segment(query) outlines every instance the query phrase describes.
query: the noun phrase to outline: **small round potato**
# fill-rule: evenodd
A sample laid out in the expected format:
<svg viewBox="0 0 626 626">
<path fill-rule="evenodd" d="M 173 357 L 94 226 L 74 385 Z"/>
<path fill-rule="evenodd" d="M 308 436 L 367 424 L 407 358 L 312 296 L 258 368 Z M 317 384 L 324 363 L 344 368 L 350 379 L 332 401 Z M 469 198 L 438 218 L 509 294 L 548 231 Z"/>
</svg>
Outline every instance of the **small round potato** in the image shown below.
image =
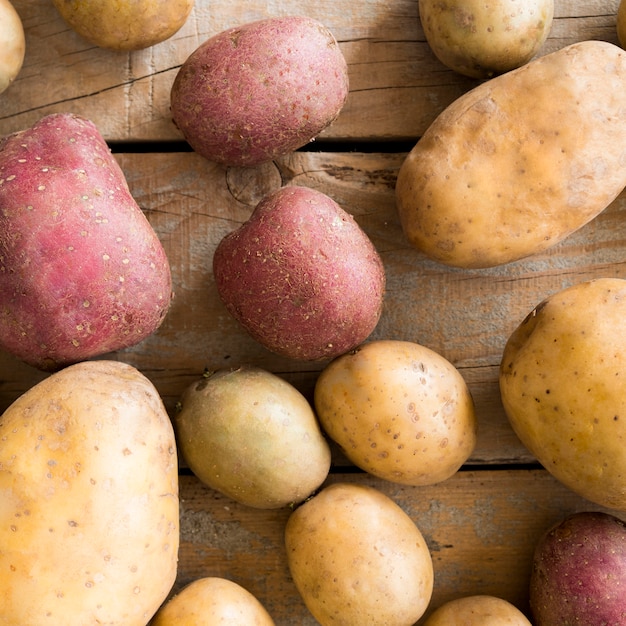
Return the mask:
<svg viewBox="0 0 626 626">
<path fill-rule="evenodd" d="M 457 369 L 442 356 L 423 346 L 409 341 L 379 340 L 365 344 L 353 351 L 339 357 L 326 366 L 319 376 L 315 387 L 314 402 L 322 427 L 355 465 L 376 476 L 393 482 L 417 486 L 441 482 L 454 474 L 470 455 L 476 443 L 477 425 L 473 402 L 468 387 Z"/>
<path fill-rule="evenodd" d="M 487 595 L 477 595 L 464 597 L 449 601 L 434 611 L 423 624 L 423 626 L 531 626 L 531 623 L 519 609 L 504 599 Z"/>
<path fill-rule="evenodd" d="M 9 0 L 0 0 L 0 93 L 4 92 L 14 80 L 21 70 L 25 54 L 25 36 L 23 26 L 20 18 L 17 12 Z"/>
<path fill-rule="evenodd" d="M 411 518 L 389 497 L 373 487 L 346 483 L 335 483 L 328 486 L 295 510 L 288 519 L 285 531 L 285 541 L 288 565 L 295 584 L 310 612 L 322 626 L 360 626 L 374 624 L 392 624 L 396 626 L 410 626 L 421 618 L 431 599 L 434 575 L 431 554 L 420 531 Z"/>
<path fill-rule="evenodd" d="M 274 626 L 274 621 L 258 599 L 246 589 L 233 581 L 218 577 L 204 577 L 196 580 L 189 584 L 162 606 L 151 622 L 151 626 L 221 626 Z"/>
<path fill-rule="evenodd" d="M 428 42 L 435 55 L 446 66 L 461 74 L 476 78 L 488 78 L 514 69 L 528 62 L 539 50 L 546 40 L 552 25 L 554 10 L 554 0 L 493 0 L 489 2 L 482 0 L 465 0 L 461 2 L 442 2 L 438 0 L 419 0 L 420 19 Z"/>
</svg>

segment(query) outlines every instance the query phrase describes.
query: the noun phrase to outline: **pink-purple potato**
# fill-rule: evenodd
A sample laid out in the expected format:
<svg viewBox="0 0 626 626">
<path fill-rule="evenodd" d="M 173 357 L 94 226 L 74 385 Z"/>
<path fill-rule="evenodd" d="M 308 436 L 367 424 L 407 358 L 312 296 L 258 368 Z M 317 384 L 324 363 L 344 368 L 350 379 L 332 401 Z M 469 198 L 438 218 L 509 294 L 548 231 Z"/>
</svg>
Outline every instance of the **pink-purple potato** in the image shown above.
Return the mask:
<svg viewBox="0 0 626 626">
<path fill-rule="evenodd" d="M 314 389 L 314 406 L 323 429 L 339 446 L 349 460 L 368 473 L 392 482 L 417 486 L 439 483 L 452 476 L 468 458 L 475 446 L 477 434 L 477 422 L 473 400 L 466 383 L 458 370 L 440 354 L 414 342 L 395 340 L 379 340 L 366 343 L 330 362 L 320 373 Z"/>
<path fill-rule="evenodd" d="M 538 542 L 534 553 L 529 592 L 530 604 L 535 626 L 595 626 L 618 625 L 626 623 L 626 524 L 620 519 L 606 512 L 594 511 L 585 511 L 572 514 L 548 529 Z"/>
<path fill-rule="evenodd" d="M 94 45 L 116 51 L 124 51 L 144 49 L 164 41 L 174 35 L 185 23 L 194 5 L 194 0 L 127 0 L 123 2 L 116 0 L 52 0 L 56 8 L 67 24 L 82 37 Z"/>
<path fill-rule="evenodd" d="M 179 528 L 178 469 L 176 444 L 171 422 L 154 385 L 134 367 L 118 361 L 95 360 L 72 365 L 49 376 L 20 396 L 0 418 L 0 625 L 76 625 L 145 626 L 169 594 L 177 575 Z"/>
<path fill-rule="evenodd" d="M 171 91 L 171 110 L 173 121 L 194 150 L 208 159 L 229 166 L 251 166 L 274 159 L 305 145 L 317 136 L 338 117 L 348 96 L 349 82 L 346 60 L 332 32 L 323 24 L 309 17 L 273 17 L 231 28 L 208 39 L 191 54 L 177 73 Z"/>
<path fill-rule="evenodd" d="M 626 313 L 626 280 L 618 278 L 601 278 L 574 284 L 550 295 L 537 305 L 510 335 L 504 347 L 499 376 L 500 391 L 503 407 L 510 423 L 520 440 L 546 469 L 565 486 L 585 498 L 604 507 L 626 511 L 626 380 L 626 333 L 621 332 Z"/>
<path fill-rule="evenodd" d="M 404 160 L 397 177 L 396 194 L 400 221 L 408 241 L 426 256 L 443 264 L 464 268 L 485 268 L 511 263 L 549 249 L 600 214 L 626 186 L 626 163 L 622 146 L 626 144 L 626 52 L 613 44 L 596 39 L 572 44 L 484 82 L 455 100 L 434 120 Z"/>
<path fill-rule="evenodd" d="M 396 626 L 412 626 L 423 615 L 431 599 L 434 581 L 433 563 L 429 549 L 417 525 L 397 503 L 379 490 L 369 486 L 340 482 L 330 484 L 294 510 L 288 519 L 285 531 L 285 547 L 289 570 L 298 591 L 308 609 L 321 626 L 362 626 L 366 624 L 392 624 Z"/>
<path fill-rule="evenodd" d="M 9 0 L 0 0 L 0 94 L 5 91 L 18 75 L 21 70 L 23 64 L 25 53 L 25 35 L 21 18 Z"/>
<path fill-rule="evenodd" d="M 161 607 L 149 626 L 274 626 L 274 622 L 265 608 L 255 596 L 239 584 L 228 579 L 215 576 L 209 576 L 195 580 L 187 585 Z"/>
<path fill-rule="evenodd" d="M 352 216 L 327 195 L 307 187 L 287 186 L 269 194 L 260 201 L 248 221 L 221 239 L 214 254 L 213 269 L 217 290 L 227 309 L 256 340 L 269 350 L 292 359 L 311 361 L 335 357 L 356 347 L 372 333 L 381 316 L 385 287 L 385 273 L 382 261 L 374 245 Z"/>
<path fill-rule="evenodd" d="M 234 369 L 209 372 L 185 390 L 173 419 L 180 451 L 189 467 L 202 482 L 240 503 L 254 508 L 265 509 L 281 508 L 304 500 L 321 485 L 328 475 L 331 459 L 330 448 L 322 433 L 312 407 L 302 393 L 282 378 L 258 367 L 246 365 Z"/>
<path fill-rule="evenodd" d="M 163 247 L 155 231 L 130 193 L 124 174 L 95 125 L 89 120 L 66 112 L 44 117 L 30 128 L 0 139 L 0 344 L 2 348 L 27 363 L 42 370 L 53 371 L 72 363 L 134 345 L 156 331 L 168 311 L 172 294 L 170 267 Z"/>
<path fill-rule="evenodd" d="M 448 601 L 436 609 L 424 622 L 422 626 L 531 626 L 531 622 L 527 618 L 515 605 L 499 597 L 488 595 L 472 595 L 461 597 Z"/>
</svg>

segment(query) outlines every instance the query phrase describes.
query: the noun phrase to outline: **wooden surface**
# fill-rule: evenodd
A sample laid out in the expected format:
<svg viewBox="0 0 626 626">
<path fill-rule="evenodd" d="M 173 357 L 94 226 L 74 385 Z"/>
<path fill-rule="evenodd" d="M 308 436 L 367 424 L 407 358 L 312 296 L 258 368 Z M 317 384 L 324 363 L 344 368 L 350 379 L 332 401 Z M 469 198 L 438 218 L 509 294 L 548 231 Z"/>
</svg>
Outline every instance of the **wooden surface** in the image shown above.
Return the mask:
<svg viewBox="0 0 626 626">
<path fill-rule="evenodd" d="M 408 339 L 428 346 L 448 358 L 467 380 L 476 404 L 480 428 L 477 446 L 465 468 L 447 482 L 427 488 L 407 488 L 373 479 L 351 468 L 336 449 L 329 483 L 343 480 L 372 484 L 391 496 L 410 514 L 424 534 L 432 551 L 436 578 L 431 610 L 450 597 L 484 592 L 504 597 L 526 611 L 528 574 L 533 547 L 541 532 L 570 512 L 596 508 L 559 485 L 536 464 L 509 427 L 499 400 L 497 374 L 504 342 L 523 317 L 546 295 L 582 280 L 602 276 L 626 277 L 626 192 L 601 215 L 550 252 L 499 268 L 471 271 L 449 269 L 429 261 L 406 244 L 394 206 L 394 179 L 406 152 L 444 106 L 477 83 L 448 71 L 431 54 L 419 24 L 416 0 L 250 1 L 243 3 L 199 0 L 186 25 L 173 38 L 148 50 L 118 54 L 89 45 L 66 26 L 48 0 L 14 0 L 27 35 L 27 56 L 18 80 L 0 96 L 0 135 L 24 128 L 49 112 L 70 111 L 90 118 L 109 141 L 127 177 L 131 191 L 157 231 L 170 258 L 176 294 L 170 314 L 156 334 L 135 347 L 109 356 L 137 366 L 154 382 L 171 412 L 185 387 L 207 370 L 250 362 L 282 375 L 309 397 L 322 364 L 296 363 L 265 351 L 240 329 L 219 302 L 211 274 L 212 253 L 221 238 L 245 220 L 263 194 L 284 184 L 300 183 L 326 192 L 355 216 L 380 251 L 388 277 L 384 312 L 372 338 Z M 338 120 L 309 148 L 255 169 L 225 169 L 200 158 L 183 143 L 169 116 L 169 90 L 179 65 L 203 40 L 225 28 L 269 15 L 293 14 L 317 17 L 333 30 L 349 63 L 351 94 Z M 201 485 L 181 463 L 181 545 L 179 575 L 175 590 L 199 576 L 220 575 L 236 580 L 257 595 L 279 625 L 315 623 L 300 600 L 286 569 L 281 536 L 289 510 L 264 512 L 244 508 Z M 618 1 L 555 0 L 555 18 L 550 37 L 540 54 L 586 38 L 616 42 L 615 21 Z M 44 376 L 6 354 L 0 354 L 0 411 Z"/>
</svg>

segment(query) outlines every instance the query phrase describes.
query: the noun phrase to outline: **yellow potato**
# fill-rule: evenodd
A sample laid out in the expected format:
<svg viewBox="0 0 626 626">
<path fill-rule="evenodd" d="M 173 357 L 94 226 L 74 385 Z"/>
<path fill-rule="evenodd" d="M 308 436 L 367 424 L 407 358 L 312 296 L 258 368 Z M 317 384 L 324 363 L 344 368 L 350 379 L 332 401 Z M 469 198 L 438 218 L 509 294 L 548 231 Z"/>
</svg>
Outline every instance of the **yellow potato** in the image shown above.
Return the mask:
<svg viewBox="0 0 626 626">
<path fill-rule="evenodd" d="M 88 0 L 53 0 L 54 5 L 68 25 L 86 40 L 97 46 L 118 51 L 138 50 L 146 48 L 166 40 L 173 35 L 184 25 L 194 5 L 194 0 Z"/>
<path fill-rule="evenodd" d="M 25 53 L 25 36 L 23 26 L 20 18 L 17 12 L 9 0 L 0 0 L 0 93 L 4 92 L 19 74 L 23 64 Z"/>
<path fill-rule="evenodd" d="M 488 78 L 514 69 L 528 62 L 539 50 L 544 43 L 551 29 L 554 11 L 554 0 L 548 0 L 468 0 L 447 3 L 440 0 L 419 0 L 419 15 L 426 38 L 433 52 L 443 64 L 461 74 L 477 78 Z"/>
<path fill-rule="evenodd" d="M 206 577 L 193 581 L 161 607 L 151 622 L 151 626 L 274 626 L 274 622 L 259 600 L 245 588 L 230 580 L 218 577 Z"/>
<path fill-rule="evenodd" d="M 552 295 L 537 306 L 510 336 L 505 347 L 500 368 L 500 386 L 503 405 L 512 426 L 522 442 L 554 476 L 573 491 L 593 502 L 611 508 L 626 511 L 626 359 L 626 334 L 623 329 L 626 318 L 626 279 L 605 278 L 577 284 Z"/>
<path fill-rule="evenodd" d="M 0 622 L 4 626 L 63 626 L 70 625 L 145 626 L 169 593 L 176 578 L 179 535 L 178 465 L 173 429 L 159 395 L 148 379 L 129 365 L 109 360 L 75 364 L 43 380 L 16 400 L 0 418 Z"/>
<path fill-rule="evenodd" d="M 523 258 L 555 245 L 604 210 L 626 186 L 626 52 L 617 46 L 600 40 L 575 43 L 479 85 L 453 102 L 436 118 L 406 158 L 399 172 L 396 188 L 398 210 L 404 232 L 411 243 L 429 257 L 444 264 L 466 268 L 497 266 Z"/>
<path fill-rule="evenodd" d="M 371 342 L 330 362 L 318 377 L 314 392 L 314 401 L 317 414 L 324 430 L 341 448 L 346 456 L 358 467 L 376 476 L 393 482 L 417 486 L 441 482 L 454 474 L 470 455 L 476 443 L 477 425 L 473 402 L 468 387 L 458 370 L 442 356 L 424 346 L 408 341 L 380 340 Z"/>
<path fill-rule="evenodd" d="M 372 487 L 346 483 L 335 483 L 328 486 L 296 509 L 289 518 L 285 530 L 285 542 L 288 565 L 295 584 L 310 612 L 322 626 L 362 626 L 368 624 L 412 625 L 423 615 L 430 601 L 433 588 L 433 568 L 431 556 L 421 532 L 412 520 L 392 499 Z"/>
<path fill-rule="evenodd" d="M 434 611 L 424 623 L 423 626 L 531 626 L 531 623 L 522 612 L 513 605 L 505 600 L 497 597 L 486 595 L 478 595 L 464 597 L 449 601 Z"/>
</svg>

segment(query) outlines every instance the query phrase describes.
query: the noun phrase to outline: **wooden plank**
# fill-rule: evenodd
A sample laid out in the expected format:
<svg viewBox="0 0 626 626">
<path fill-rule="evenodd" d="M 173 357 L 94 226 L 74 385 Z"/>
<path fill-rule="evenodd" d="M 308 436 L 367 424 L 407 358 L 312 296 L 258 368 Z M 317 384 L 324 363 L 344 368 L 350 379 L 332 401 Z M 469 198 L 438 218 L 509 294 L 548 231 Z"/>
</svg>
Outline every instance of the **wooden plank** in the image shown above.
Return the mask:
<svg viewBox="0 0 626 626">
<path fill-rule="evenodd" d="M 605 510 L 621 517 L 617 512 L 593 506 L 560 485 L 543 470 L 517 471 L 496 471 L 460 472 L 439 486 L 409 488 L 374 479 L 363 474 L 333 474 L 325 484 L 343 481 L 369 485 L 380 490 L 398 503 L 413 520 L 424 535 L 433 559 L 435 582 L 431 603 L 421 622 L 439 605 L 456 597 L 473 594 L 489 594 L 503 597 L 528 614 L 528 586 L 533 550 L 542 533 L 570 513 L 587 510 Z M 283 532 L 290 510 L 262 511 L 238 505 L 201 484 L 194 477 L 181 477 L 181 564 L 174 592 L 195 579 L 210 575 L 226 577 L 239 583 L 256 595 L 273 617 L 277 626 L 299 625 L 312 626 L 317 623 L 309 614 L 289 574 L 284 550 Z"/>
<path fill-rule="evenodd" d="M 477 83 L 457 75 L 440 64 L 428 47 L 419 20 L 416 0 L 373 0 L 357 3 L 346 0 L 326 0 L 313 3 L 302 3 L 295 0 L 247 2 L 243 4 L 221 1 L 199 0 L 184 27 L 170 39 L 147 50 L 119 53 L 96 48 L 69 29 L 49 0 L 13 0 L 24 24 L 27 37 L 27 51 L 23 69 L 15 83 L 0 96 L 0 135 L 26 128 L 48 112 L 71 111 L 91 119 L 108 140 L 174 140 L 182 138 L 170 119 L 169 92 L 178 67 L 199 44 L 223 29 L 267 16 L 305 14 L 325 22 L 336 36 L 348 61 L 351 84 L 349 99 L 339 118 L 321 137 L 338 140 L 380 140 L 416 138 L 445 106 Z M 596 0 L 592 2 L 555 0 L 555 18 L 550 36 L 540 55 L 573 42 L 591 38 L 617 42 L 615 25 L 618 0 Z"/>
</svg>

